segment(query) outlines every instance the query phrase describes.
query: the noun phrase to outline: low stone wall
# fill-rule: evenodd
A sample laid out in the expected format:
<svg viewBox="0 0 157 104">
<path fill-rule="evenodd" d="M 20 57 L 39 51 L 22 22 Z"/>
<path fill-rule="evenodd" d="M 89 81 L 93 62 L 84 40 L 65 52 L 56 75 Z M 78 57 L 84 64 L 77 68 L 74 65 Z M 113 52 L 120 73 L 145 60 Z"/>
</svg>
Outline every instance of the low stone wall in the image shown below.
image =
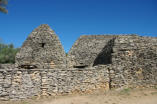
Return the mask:
<svg viewBox="0 0 157 104">
<path fill-rule="evenodd" d="M 156 69 L 152 68 L 148 69 L 139 67 L 127 67 L 108 65 L 103 65 L 99 66 L 96 66 L 91 68 L 77 69 L 45 69 L 0 69 L 0 100 L 8 100 L 12 99 L 15 100 L 22 99 L 31 98 L 34 96 L 51 96 L 68 94 L 83 93 L 89 93 L 93 91 L 93 90 L 102 89 L 106 91 L 113 88 L 130 87 L 152 87 L 157 85 L 157 73 Z"/>
<path fill-rule="evenodd" d="M 14 69 L 15 67 L 15 65 L 13 64 L 0 64 L 0 69 Z"/>
<path fill-rule="evenodd" d="M 81 70 L 71 69 L 67 70 L 49 69 L 34 69 L 30 70 L 26 69 L 12 69 L 14 70 L 8 69 L 0 69 L 0 99 L 2 100 L 17 99 L 21 99 L 30 98 L 34 96 L 38 96 L 45 95 L 49 96 L 50 95 L 54 95 L 76 93 L 88 93 L 96 89 L 101 89 L 108 90 L 109 88 L 109 76 L 108 72 L 109 71 L 104 68 L 99 67 L 99 69 L 94 69 L 90 68 Z"/>
</svg>

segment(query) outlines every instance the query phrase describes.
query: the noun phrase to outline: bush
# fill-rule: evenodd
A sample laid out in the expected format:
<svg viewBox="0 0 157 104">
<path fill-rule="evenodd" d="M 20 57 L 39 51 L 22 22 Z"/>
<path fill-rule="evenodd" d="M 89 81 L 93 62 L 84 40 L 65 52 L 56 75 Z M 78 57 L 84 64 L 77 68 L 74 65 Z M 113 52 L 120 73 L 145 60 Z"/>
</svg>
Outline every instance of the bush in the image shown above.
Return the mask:
<svg viewBox="0 0 157 104">
<path fill-rule="evenodd" d="M 0 43 L 0 62 L 1 64 L 10 63 L 15 63 L 15 56 L 18 50 L 18 48 L 14 48 L 14 45 L 12 44 L 7 45 L 2 43 Z"/>
</svg>

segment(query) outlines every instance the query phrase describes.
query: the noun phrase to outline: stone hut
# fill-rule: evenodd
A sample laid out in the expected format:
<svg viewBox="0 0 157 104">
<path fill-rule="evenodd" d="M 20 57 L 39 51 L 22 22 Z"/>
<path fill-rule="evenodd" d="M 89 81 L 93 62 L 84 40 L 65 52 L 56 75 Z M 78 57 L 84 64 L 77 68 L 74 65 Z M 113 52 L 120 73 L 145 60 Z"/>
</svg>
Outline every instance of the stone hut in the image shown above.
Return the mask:
<svg viewBox="0 0 157 104">
<path fill-rule="evenodd" d="M 45 68 L 49 69 L 58 68 L 65 68 L 66 66 L 66 56 L 64 50 L 58 37 L 55 33 L 47 24 L 42 24 L 44 25 L 41 25 L 37 28 L 31 33 L 23 44 L 23 45 L 18 53 L 17 53 L 15 61 L 16 61 L 15 66 L 19 68 L 31 68 L 29 69 L 36 68 L 40 68 L 45 69 Z"/>
<path fill-rule="evenodd" d="M 126 66 L 130 65 L 130 67 L 135 65 L 136 63 L 136 66 L 145 65 L 149 63 L 155 68 L 156 64 L 156 58 L 157 48 L 156 46 L 157 38 L 149 37 L 142 37 L 137 35 L 131 34 L 124 34 L 122 35 L 84 35 L 79 38 L 74 44 L 70 50 L 67 57 L 67 66 L 70 68 L 82 68 L 95 66 L 100 65 L 106 65 L 110 64 L 117 67 L 118 65 L 121 66 L 123 65 Z M 149 56 L 150 56 L 149 59 L 145 58 Z M 125 56 L 127 55 L 125 54 L 129 54 L 129 56 Z M 140 58 L 143 61 L 139 61 Z M 134 57 L 130 57 L 133 56 L 134 54 Z M 138 55 L 141 54 L 140 56 Z"/>
<path fill-rule="evenodd" d="M 70 50 L 67 57 L 67 66 L 70 68 L 79 68 L 90 67 L 103 64 L 109 64 L 111 63 L 111 59 L 112 47 L 114 43 L 114 40 L 116 36 L 112 35 L 82 35 L 74 44 Z"/>
<path fill-rule="evenodd" d="M 109 84 L 110 88 L 118 88 L 132 86 L 150 86 L 157 85 L 157 37 L 144 37 L 132 34 L 126 34 L 128 35 L 123 34 L 125 35 L 93 35 L 81 36 L 74 44 L 70 50 L 67 57 L 67 66 L 70 68 L 77 68 L 88 69 L 89 67 L 96 68 L 100 65 L 105 69 L 109 71 Z M 92 66 L 97 66 L 95 67 Z"/>
</svg>

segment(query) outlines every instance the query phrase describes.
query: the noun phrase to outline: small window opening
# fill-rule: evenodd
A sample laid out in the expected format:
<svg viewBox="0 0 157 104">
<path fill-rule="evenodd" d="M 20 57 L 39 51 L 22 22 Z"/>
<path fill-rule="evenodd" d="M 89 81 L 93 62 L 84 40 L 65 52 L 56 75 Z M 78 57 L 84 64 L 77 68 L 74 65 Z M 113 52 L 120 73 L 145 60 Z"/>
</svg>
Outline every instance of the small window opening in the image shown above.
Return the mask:
<svg viewBox="0 0 157 104">
<path fill-rule="evenodd" d="M 45 44 L 46 43 L 40 43 L 42 48 L 44 48 Z"/>
</svg>

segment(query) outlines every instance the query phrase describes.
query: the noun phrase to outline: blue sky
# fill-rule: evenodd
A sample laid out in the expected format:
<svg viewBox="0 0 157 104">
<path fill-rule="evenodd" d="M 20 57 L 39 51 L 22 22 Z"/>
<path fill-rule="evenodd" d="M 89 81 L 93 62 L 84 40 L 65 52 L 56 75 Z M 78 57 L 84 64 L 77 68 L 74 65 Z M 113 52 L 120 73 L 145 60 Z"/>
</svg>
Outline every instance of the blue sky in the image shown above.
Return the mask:
<svg viewBox="0 0 157 104">
<path fill-rule="evenodd" d="M 138 34 L 144 36 L 157 36 L 157 0 L 9 0 L 8 9 L 9 13 L 7 14 L 0 13 L 0 37 L 3 41 L 3 42 L 8 44 L 13 43 L 16 47 L 20 47 L 30 33 L 37 27 L 41 24 L 48 24 L 56 32 L 60 39 L 66 52 L 70 49 L 74 42 L 78 39 L 80 35 L 91 34 L 128 34 L 133 33 Z"/>
</svg>

